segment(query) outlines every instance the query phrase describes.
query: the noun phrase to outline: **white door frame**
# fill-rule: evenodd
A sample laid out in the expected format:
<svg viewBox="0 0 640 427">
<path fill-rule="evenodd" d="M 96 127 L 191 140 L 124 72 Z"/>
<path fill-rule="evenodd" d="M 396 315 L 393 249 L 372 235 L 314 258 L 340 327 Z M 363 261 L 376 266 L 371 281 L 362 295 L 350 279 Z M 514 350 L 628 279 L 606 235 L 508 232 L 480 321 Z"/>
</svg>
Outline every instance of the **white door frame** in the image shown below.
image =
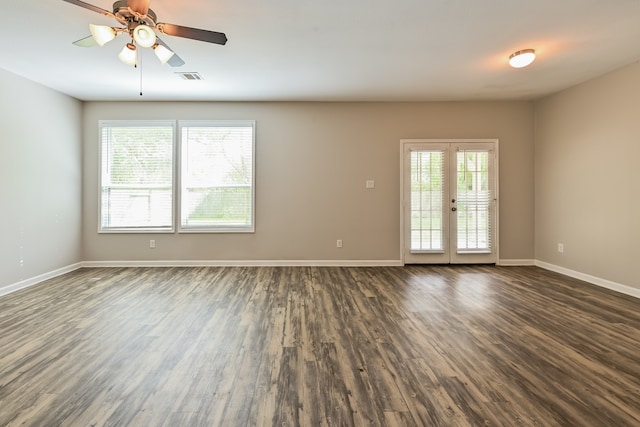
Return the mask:
<svg viewBox="0 0 640 427">
<path fill-rule="evenodd" d="M 497 139 L 401 139 L 400 142 L 400 255 L 401 263 L 405 266 L 405 245 L 406 241 L 405 230 L 405 214 L 409 200 L 405 200 L 405 175 L 404 171 L 405 165 L 404 151 L 406 145 L 418 143 L 442 143 L 446 144 L 455 143 L 493 143 L 495 150 L 494 168 L 495 182 L 495 198 L 496 202 L 495 211 L 495 242 L 496 264 L 497 266 L 500 258 L 499 253 L 499 140 Z"/>
</svg>

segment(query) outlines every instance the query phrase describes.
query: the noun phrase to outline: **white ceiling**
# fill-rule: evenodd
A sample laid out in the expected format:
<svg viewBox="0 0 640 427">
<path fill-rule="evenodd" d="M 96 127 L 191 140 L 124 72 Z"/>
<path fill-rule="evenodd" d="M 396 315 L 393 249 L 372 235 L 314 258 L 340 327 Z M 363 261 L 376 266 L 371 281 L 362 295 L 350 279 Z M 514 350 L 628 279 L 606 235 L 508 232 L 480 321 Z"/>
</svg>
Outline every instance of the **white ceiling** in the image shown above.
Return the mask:
<svg viewBox="0 0 640 427">
<path fill-rule="evenodd" d="M 216 100 L 403 101 L 534 99 L 567 88 L 640 59 L 640 0 L 208 0 L 150 0 L 158 21 L 223 32 L 230 41 L 224 46 L 168 36 L 161 37 L 187 64 L 176 69 L 159 63 L 151 51 L 146 50 L 142 58 L 142 86 L 145 100 Z M 122 64 L 116 56 L 128 40 L 123 35 L 101 48 L 80 48 L 71 43 L 89 34 L 88 23 L 117 26 L 114 20 L 60 0 L 2 0 L 3 23 L 0 27 L 0 67 L 82 100 L 139 100 L 140 70 Z M 510 52 L 534 47 L 539 55 L 535 63 L 526 69 L 511 69 L 507 63 Z M 176 72 L 199 72 L 204 81 L 183 81 Z M 112 10 L 111 0 L 85 0 L 104 9 Z"/>
</svg>

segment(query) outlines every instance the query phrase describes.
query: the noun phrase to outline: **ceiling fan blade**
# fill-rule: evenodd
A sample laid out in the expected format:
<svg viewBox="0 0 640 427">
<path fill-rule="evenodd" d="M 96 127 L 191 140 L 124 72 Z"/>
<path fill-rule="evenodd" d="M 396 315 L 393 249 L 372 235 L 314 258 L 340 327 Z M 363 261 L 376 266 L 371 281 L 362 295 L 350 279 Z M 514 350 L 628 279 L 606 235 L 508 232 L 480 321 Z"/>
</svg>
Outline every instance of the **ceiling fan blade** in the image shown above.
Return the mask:
<svg viewBox="0 0 640 427">
<path fill-rule="evenodd" d="M 150 0 L 127 0 L 127 4 L 130 9 L 142 15 L 147 15 L 149 8 L 149 6 Z"/>
<path fill-rule="evenodd" d="M 158 23 L 155 28 L 163 33 L 168 35 L 180 37 L 223 45 L 227 43 L 227 36 L 223 33 L 177 25 L 164 23 Z"/>
<path fill-rule="evenodd" d="M 82 47 L 90 47 L 97 46 L 97 42 L 95 40 L 92 35 L 90 35 L 86 37 L 77 41 L 73 42 L 74 45 Z"/>
<path fill-rule="evenodd" d="M 178 55 L 174 53 L 174 55 L 166 62 L 172 67 L 179 67 L 185 64 L 185 63 Z"/>
<path fill-rule="evenodd" d="M 168 45 L 159 38 L 156 38 L 156 42 L 172 52 L 173 52 L 173 56 L 166 63 L 173 67 L 178 67 L 184 65 L 185 63 Z"/>
<path fill-rule="evenodd" d="M 79 0 L 62 0 L 64 1 L 87 9 L 109 17 L 115 18 L 115 15 L 110 11 L 101 8 Z"/>
</svg>

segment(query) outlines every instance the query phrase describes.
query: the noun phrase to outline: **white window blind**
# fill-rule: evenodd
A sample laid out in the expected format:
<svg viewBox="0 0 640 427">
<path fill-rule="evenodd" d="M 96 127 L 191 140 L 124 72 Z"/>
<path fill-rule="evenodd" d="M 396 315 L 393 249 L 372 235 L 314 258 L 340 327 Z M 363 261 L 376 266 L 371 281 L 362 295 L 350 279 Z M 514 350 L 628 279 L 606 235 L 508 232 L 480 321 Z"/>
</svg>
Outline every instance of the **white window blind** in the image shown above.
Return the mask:
<svg viewBox="0 0 640 427">
<path fill-rule="evenodd" d="M 443 213 L 444 181 L 445 166 L 444 162 L 445 152 L 440 150 L 432 151 L 411 151 L 410 159 L 411 187 L 411 252 L 416 252 L 444 251 Z"/>
<path fill-rule="evenodd" d="M 180 201 L 180 231 L 209 231 L 213 232 L 242 231 L 254 231 L 254 133 L 255 123 L 251 121 L 227 122 L 180 122 L 181 144 Z"/>
<path fill-rule="evenodd" d="M 173 229 L 173 161 L 174 127 L 172 122 L 157 122 L 137 123 L 104 121 L 100 125 L 101 163 L 101 178 L 100 231 L 166 231 Z"/>
<path fill-rule="evenodd" d="M 490 180 L 489 173 L 490 151 L 486 150 L 477 151 L 473 150 L 459 150 L 457 154 L 457 249 L 459 253 L 469 252 L 474 253 L 491 252 L 492 247 L 491 236 L 491 228 L 492 220 L 491 216 L 492 190 L 489 185 Z"/>
</svg>

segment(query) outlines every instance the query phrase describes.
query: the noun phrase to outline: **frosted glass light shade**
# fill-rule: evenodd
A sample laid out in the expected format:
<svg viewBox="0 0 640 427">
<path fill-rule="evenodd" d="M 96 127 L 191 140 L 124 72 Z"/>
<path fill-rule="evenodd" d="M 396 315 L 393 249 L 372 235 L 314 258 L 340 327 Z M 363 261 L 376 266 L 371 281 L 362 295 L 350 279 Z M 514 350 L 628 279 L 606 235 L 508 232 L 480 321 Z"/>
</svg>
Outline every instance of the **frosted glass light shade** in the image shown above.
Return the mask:
<svg viewBox="0 0 640 427">
<path fill-rule="evenodd" d="M 111 27 L 98 25 L 90 24 L 90 31 L 94 39 L 98 45 L 102 47 L 102 46 L 116 37 L 116 31 Z"/>
<path fill-rule="evenodd" d="M 118 58 L 124 63 L 128 65 L 135 66 L 137 65 L 137 57 L 136 46 L 131 43 L 127 43 L 120 53 L 119 52 Z"/>
<path fill-rule="evenodd" d="M 534 61 L 536 56 L 534 49 L 525 49 L 516 52 L 510 55 L 509 59 L 509 63 L 512 67 L 517 68 L 521 68 L 525 67 L 529 65 Z"/>
<path fill-rule="evenodd" d="M 166 63 L 174 54 L 175 53 L 168 49 L 164 46 L 156 43 L 153 47 L 154 52 L 162 64 L 166 64 Z"/>
<path fill-rule="evenodd" d="M 133 37 L 137 44 L 140 46 L 148 48 L 153 46 L 156 42 L 156 37 L 155 33 L 149 26 L 145 25 L 138 25 L 133 31 Z"/>
</svg>

